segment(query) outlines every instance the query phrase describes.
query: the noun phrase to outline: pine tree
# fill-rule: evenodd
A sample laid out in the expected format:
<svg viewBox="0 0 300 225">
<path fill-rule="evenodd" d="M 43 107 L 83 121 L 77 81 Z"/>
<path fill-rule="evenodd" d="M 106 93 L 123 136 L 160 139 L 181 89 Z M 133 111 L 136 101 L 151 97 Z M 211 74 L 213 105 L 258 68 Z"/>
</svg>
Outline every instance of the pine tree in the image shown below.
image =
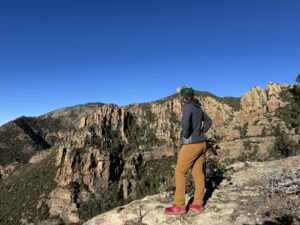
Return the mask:
<svg viewBox="0 0 300 225">
<path fill-rule="evenodd" d="M 300 83 L 300 74 L 298 74 L 296 78 L 296 81 L 299 85 Z"/>
</svg>

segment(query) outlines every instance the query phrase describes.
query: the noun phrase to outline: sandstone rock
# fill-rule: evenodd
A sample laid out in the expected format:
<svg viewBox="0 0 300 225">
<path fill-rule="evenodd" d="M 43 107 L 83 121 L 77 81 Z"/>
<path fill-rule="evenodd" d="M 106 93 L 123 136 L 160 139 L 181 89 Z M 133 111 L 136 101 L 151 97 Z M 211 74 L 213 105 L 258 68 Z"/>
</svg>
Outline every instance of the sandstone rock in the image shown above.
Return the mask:
<svg viewBox="0 0 300 225">
<path fill-rule="evenodd" d="M 273 82 L 269 82 L 267 86 L 266 91 L 268 96 L 267 109 L 268 112 L 274 112 L 277 108 L 282 107 L 286 105 L 287 104 L 283 102 L 280 96 L 280 92 L 281 93 L 283 89 L 286 89 L 285 85 L 283 85 L 277 84 Z"/>
<path fill-rule="evenodd" d="M 20 224 L 23 225 L 34 225 L 34 223 L 32 223 L 28 222 L 26 218 L 22 218 L 20 221 Z"/>
<path fill-rule="evenodd" d="M 280 94 L 282 90 L 281 85 L 277 84 L 273 82 L 269 82 L 266 89 L 264 89 L 260 87 L 255 87 L 244 94 L 241 99 L 241 105 L 243 112 L 248 116 L 246 117 L 251 118 L 259 116 L 267 112 L 274 112 L 277 108 L 285 106 L 285 104 L 282 100 L 280 96 Z"/>
<path fill-rule="evenodd" d="M 101 186 L 107 188 L 108 188 L 108 183 L 110 179 L 114 174 L 110 174 L 114 171 L 117 171 L 119 166 L 121 166 L 121 161 L 116 160 L 108 151 L 92 148 L 79 149 L 75 148 L 71 148 L 67 150 L 64 157 L 61 153 L 61 158 L 59 161 L 63 160 L 64 162 L 61 168 L 59 168 L 55 179 L 59 186 L 65 187 L 72 182 L 76 182 L 85 184 L 89 187 L 89 191 L 93 192 Z"/>
<path fill-rule="evenodd" d="M 123 107 L 119 107 L 114 105 L 104 105 L 92 114 L 86 117 L 81 118 L 79 128 L 80 128 L 94 124 L 98 125 L 102 125 L 108 129 L 111 129 L 115 131 L 119 131 L 120 137 L 124 142 L 128 143 L 128 142 L 126 134 L 126 129 L 128 126 L 128 119 L 129 115 L 127 110 Z"/>
<path fill-rule="evenodd" d="M 224 132 L 223 137 L 224 141 L 233 141 L 237 139 L 240 139 L 241 137 L 240 129 L 239 131 L 238 129 L 234 127 L 232 128 L 231 128 Z"/>
<path fill-rule="evenodd" d="M 268 97 L 274 96 L 277 97 L 279 96 L 282 90 L 281 85 L 274 82 L 268 82 L 266 89 L 266 90 Z"/>
<path fill-rule="evenodd" d="M 85 127 L 87 123 L 86 119 L 87 121 L 87 117 L 82 117 L 80 120 L 79 124 L 79 128 Z"/>
<path fill-rule="evenodd" d="M 38 225 L 61 225 L 61 221 L 57 220 L 42 220 L 44 221 L 39 221 Z"/>
<path fill-rule="evenodd" d="M 214 127 L 218 128 L 218 129 L 225 124 L 232 118 L 234 113 L 233 109 L 229 105 L 222 103 L 211 97 L 207 97 L 203 99 L 201 99 L 202 106 L 203 104 L 203 109 L 209 114 L 212 119 L 213 117 L 213 123 Z"/>
<path fill-rule="evenodd" d="M 246 164 L 245 162 L 239 162 L 235 163 L 231 165 L 226 168 L 228 171 L 233 170 L 235 172 L 239 171 L 240 170 L 245 168 Z"/>
<path fill-rule="evenodd" d="M 143 152 L 142 155 L 143 160 L 146 161 L 159 159 L 163 157 L 175 156 L 175 152 L 174 148 L 170 148 L 166 146 L 153 146 L 152 148 L 147 151 Z"/>
<path fill-rule="evenodd" d="M 241 99 L 241 106 L 244 113 L 249 114 L 249 117 L 256 116 L 258 116 L 262 114 L 266 111 L 267 95 L 265 90 L 263 88 L 256 86 L 244 94 Z"/>
<path fill-rule="evenodd" d="M 135 198 L 136 196 L 136 191 L 137 181 L 136 179 L 132 179 L 124 178 L 119 181 L 119 188 L 122 192 L 123 198 L 126 199 L 130 197 Z"/>
<path fill-rule="evenodd" d="M 14 172 L 18 165 L 17 163 L 11 163 L 13 164 L 9 164 L 5 166 L 1 166 L 0 164 L 0 181 L 1 179 L 5 179 L 7 178 Z"/>
<path fill-rule="evenodd" d="M 235 158 L 242 154 L 248 149 L 252 151 L 257 150 L 262 155 L 267 153 L 269 149 L 273 147 L 276 134 L 275 133 L 276 127 L 280 127 L 280 131 L 295 138 L 293 131 L 288 129 L 283 121 L 277 117 L 274 112 L 277 108 L 286 106 L 281 97 L 281 92 L 287 89 L 287 85 L 282 85 L 270 82 L 265 89 L 259 87 L 255 87 L 244 94 L 241 99 L 241 110 L 235 113 L 226 129 L 225 128 L 220 142 L 218 145 L 222 150 L 222 152 L 226 152 L 226 157 Z"/>
<path fill-rule="evenodd" d="M 127 199 L 129 196 L 130 183 L 127 179 L 123 179 L 122 182 L 122 189 L 124 198 Z"/>
<path fill-rule="evenodd" d="M 39 195 L 39 200 L 36 206 L 36 208 L 37 210 L 41 208 L 43 204 L 47 203 L 47 199 L 46 199 L 44 194 L 43 193 L 40 197 Z"/>
<path fill-rule="evenodd" d="M 68 189 L 62 188 L 55 188 L 50 194 L 50 198 L 52 198 L 48 201 L 48 205 L 50 209 L 49 212 L 50 214 L 55 216 L 58 215 L 63 215 L 72 205 L 72 194 Z"/>
<path fill-rule="evenodd" d="M 61 216 L 63 217 L 61 218 L 64 218 L 66 222 L 73 223 L 78 223 L 80 221 L 79 216 L 77 211 L 77 207 L 76 204 L 73 203 L 70 208 L 69 206 L 65 214 Z"/>
<path fill-rule="evenodd" d="M 77 223 L 79 222 L 79 218 L 76 204 L 72 201 L 74 201 L 71 191 L 65 188 L 55 188 L 50 194 L 50 200 L 48 201 L 49 211 L 50 215 L 54 216 L 58 216 L 63 219 L 67 222 L 72 223 Z"/>
<path fill-rule="evenodd" d="M 249 137 L 252 137 L 259 136 L 263 134 L 263 129 L 266 127 L 261 126 L 253 125 L 255 126 L 251 125 L 253 126 L 248 126 L 247 130 L 247 134 L 245 134 Z"/>
<path fill-rule="evenodd" d="M 43 151 L 34 155 L 34 156 L 30 158 L 29 162 L 30 164 L 34 164 L 38 163 L 48 156 L 51 152 L 51 150 L 47 150 Z"/>
</svg>

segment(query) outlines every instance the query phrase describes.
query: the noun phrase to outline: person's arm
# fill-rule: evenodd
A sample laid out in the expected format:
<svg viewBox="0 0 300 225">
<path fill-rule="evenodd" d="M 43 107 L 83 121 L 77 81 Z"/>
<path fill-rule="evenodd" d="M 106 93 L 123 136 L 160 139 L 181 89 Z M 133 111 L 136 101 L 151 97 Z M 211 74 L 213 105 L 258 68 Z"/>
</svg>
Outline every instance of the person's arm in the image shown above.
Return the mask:
<svg viewBox="0 0 300 225">
<path fill-rule="evenodd" d="M 206 133 L 208 131 L 212 124 L 212 121 L 210 117 L 203 111 L 203 122 L 204 124 L 203 129 L 203 133 Z"/>
<path fill-rule="evenodd" d="M 183 109 L 182 126 L 183 138 L 188 139 L 190 135 L 191 124 L 191 120 L 190 122 L 192 115 L 192 109 L 190 104 L 186 104 Z"/>
</svg>

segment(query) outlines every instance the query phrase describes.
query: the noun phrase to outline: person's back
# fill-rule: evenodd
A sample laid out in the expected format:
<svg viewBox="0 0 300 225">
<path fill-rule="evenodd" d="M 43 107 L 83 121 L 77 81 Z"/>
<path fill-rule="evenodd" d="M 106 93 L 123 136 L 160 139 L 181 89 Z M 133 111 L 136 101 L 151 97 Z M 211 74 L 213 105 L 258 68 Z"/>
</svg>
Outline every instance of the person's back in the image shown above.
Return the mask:
<svg viewBox="0 0 300 225">
<path fill-rule="evenodd" d="M 204 141 L 205 139 L 204 133 L 206 133 L 210 127 L 212 123 L 212 121 L 202 109 L 199 103 L 195 101 L 188 101 L 190 102 L 185 102 L 183 108 L 182 127 L 183 129 L 182 134 L 183 132 L 182 142 L 183 144 L 198 143 Z"/>
</svg>

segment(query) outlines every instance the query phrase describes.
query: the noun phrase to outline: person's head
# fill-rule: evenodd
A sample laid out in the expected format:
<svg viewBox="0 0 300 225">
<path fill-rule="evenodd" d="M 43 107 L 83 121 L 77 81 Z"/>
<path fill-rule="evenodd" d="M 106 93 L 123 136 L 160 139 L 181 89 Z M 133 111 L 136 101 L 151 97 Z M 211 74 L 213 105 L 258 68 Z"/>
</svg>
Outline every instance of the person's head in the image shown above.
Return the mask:
<svg viewBox="0 0 300 225">
<path fill-rule="evenodd" d="M 177 88 L 177 92 L 179 95 L 181 103 L 182 102 L 186 101 L 190 102 L 188 101 L 193 101 L 194 97 L 194 92 L 192 88 L 190 86 L 187 85 Z"/>
</svg>

